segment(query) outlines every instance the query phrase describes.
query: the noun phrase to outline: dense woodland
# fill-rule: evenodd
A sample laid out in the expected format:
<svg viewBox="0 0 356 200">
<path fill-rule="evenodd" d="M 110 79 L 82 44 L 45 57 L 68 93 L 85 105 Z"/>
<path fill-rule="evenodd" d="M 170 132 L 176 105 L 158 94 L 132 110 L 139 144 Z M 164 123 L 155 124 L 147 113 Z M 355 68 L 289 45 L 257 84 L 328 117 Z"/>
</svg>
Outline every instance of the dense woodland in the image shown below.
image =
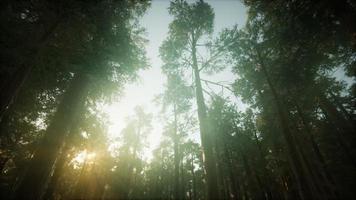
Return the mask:
<svg viewBox="0 0 356 200">
<path fill-rule="evenodd" d="M 167 11 L 172 18 L 167 37 L 160 46 L 161 68 L 167 79 L 164 92 L 155 98 L 154 103 L 161 112 L 163 131 L 159 146 L 154 149 L 152 159 L 148 160 L 143 157 L 148 136 L 152 130 L 154 116 L 141 107 L 137 107 L 134 115 L 130 116 L 112 147 L 107 134 L 107 119 L 98 104 L 110 104 L 123 94 L 124 85 L 139 80 L 138 72 L 149 67 L 145 46 L 148 41 L 139 20 L 150 8 L 151 1 L 141 0 L 70 0 L 66 1 L 46 0 L 1 0 L 0 5 L 0 181 L 0 199 L 182 199 L 190 200 L 209 199 L 288 199 L 292 200 L 325 199 L 356 199 L 356 144 L 355 119 L 356 33 L 356 2 L 345 0 L 315 1 L 303 0 L 243 0 L 249 14 L 246 24 L 225 29 L 214 38 L 214 9 L 205 1 L 172 0 Z M 230 68 L 236 80 L 232 83 L 216 82 L 201 78 L 202 74 L 215 74 Z M 191 134 L 197 134 L 199 139 L 192 139 Z"/>
</svg>

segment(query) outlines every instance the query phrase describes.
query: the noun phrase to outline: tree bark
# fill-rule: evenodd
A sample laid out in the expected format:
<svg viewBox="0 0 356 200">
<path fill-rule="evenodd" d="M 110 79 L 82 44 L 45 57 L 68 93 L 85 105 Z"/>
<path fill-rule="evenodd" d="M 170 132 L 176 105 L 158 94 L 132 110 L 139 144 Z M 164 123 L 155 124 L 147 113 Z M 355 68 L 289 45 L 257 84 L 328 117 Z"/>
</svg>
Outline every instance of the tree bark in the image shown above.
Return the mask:
<svg viewBox="0 0 356 200">
<path fill-rule="evenodd" d="M 218 188 L 216 173 L 216 164 L 214 156 L 213 147 L 213 141 L 210 134 L 209 135 L 209 130 L 207 120 L 207 111 L 204 99 L 201 81 L 197 62 L 196 51 L 196 40 L 193 34 L 192 39 L 193 42 L 192 47 L 192 53 L 193 65 L 192 65 L 194 72 L 196 92 L 196 99 L 198 110 L 198 115 L 200 131 L 201 140 L 203 149 L 205 172 L 207 180 L 207 194 L 209 200 L 214 199 L 219 199 Z"/>
</svg>

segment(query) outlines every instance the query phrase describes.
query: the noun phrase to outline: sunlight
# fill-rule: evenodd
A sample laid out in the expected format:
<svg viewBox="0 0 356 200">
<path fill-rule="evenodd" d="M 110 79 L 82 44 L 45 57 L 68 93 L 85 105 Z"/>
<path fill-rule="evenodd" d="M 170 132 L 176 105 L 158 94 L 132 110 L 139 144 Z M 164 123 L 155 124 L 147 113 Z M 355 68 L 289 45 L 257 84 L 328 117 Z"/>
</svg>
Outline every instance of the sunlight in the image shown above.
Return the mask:
<svg viewBox="0 0 356 200">
<path fill-rule="evenodd" d="M 115 151 L 120 145 L 116 139 L 120 136 L 121 132 L 127 123 L 126 118 L 134 114 L 135 106 L 141 105 L 147 113 L 151 113 L 156 117 L 160 110 L 162 110 L 151 104 L 154 94 L 148 94 L 144 92 L 140 92 L 143 88 L 142 84 L 134 83 L 127 86 L 124 91 L 124 96 L 121 100 L 110 105 L 105 105 L 101 110 L 108 115 L 109 120 L 108 133 L 109 140 L 110 142 L 108 150 L 112 155 L 116 155 Z M 147 146 L 143 150 L 144 158 L 149 160 L 152 156 L 152 151 L 159 143 L 161 135 L 162 126 L 157 118 L 152 118 L 152 124 L 153 130 L 147 135 L 146 142 Z M 151 98 L 145 98 L 145 96 L 150 96 Z M 150 91 L 146 86 L 145 90 Z"/>
<path fill-rule="evenodd" d="M 0 199 L 123 199 L 132 200 L 169 199 L 200 200 L 223 199 L 356 199 L 356 160 L 356 108 L 355 104 L 356 94 L 356 20 L 355 3 L 349 0 L 339 1 L 276 0 L 272 1 L 254 0 L 149 0 L 91 1 L 5 1 L 0 6 L 0 172 Z"/>
<path fill-rule="evenodd" d="M 76 169 L 80 168 L 84 163 L 89 164 L 95 163 L 94 162 L 94 160 L 96 156 L 96 153 L 94 152 L 88 152 L 86 149 L 80 152 L 73 158 L 69 164 L 74 166 L 72 167 L 75 169 Z"/>
</svg>

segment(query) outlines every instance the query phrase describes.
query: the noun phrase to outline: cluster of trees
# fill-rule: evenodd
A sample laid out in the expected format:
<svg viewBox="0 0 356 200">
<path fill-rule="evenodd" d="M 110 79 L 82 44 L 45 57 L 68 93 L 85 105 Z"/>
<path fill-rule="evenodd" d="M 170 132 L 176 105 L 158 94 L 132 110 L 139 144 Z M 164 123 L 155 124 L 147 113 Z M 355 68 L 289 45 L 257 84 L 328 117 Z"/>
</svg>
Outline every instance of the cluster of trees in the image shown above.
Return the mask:
<svg viewBox="0 0 356 200">
<path fill-rule="evenodd" d="M 52 175 L 59 167 L 62 155 L 62 164 L 67 161 L 66 155 L 73 147 L 80 148 L 79 141 L 74 143 L 77 132 L 90 131 L 90 137 L 98 137 L 93 134 L 105 133 L 96 106 L 97 102 L 109 102 L 117 95 L 124 83 L 134 79 L 138 70 L 147 66 L 144 49 L 145 40 L 142 36 L 143 30 L 137 24 L 137 20 L 145 11 L 149 5 L 149 1 L 43 1 L 1 1 L 1 8 L 1 86 L 0 114 L 1 120 L 1 168 L 3 176 L 1 183 L 1 194 L 4 198 L 27 199 L 38 199 L 44 196 L 47 188 L 52 180 Z"/>
<path fill-rule="evenodd" d="M 168 13 L 173 16 L 168 35 L 160 47 L 160 55 L 163 62 L 162 71 L 167 78 L 164 92 L 157 96 L 156 102 L 162 110 L 160 118 L 164 128 L 160 144 L 153 152 L 153 158 L 148 162 L 144 157 L 148 135 L 152 130 L 152 115 L 138 106 L 115 141 L 110 141 L 107 135 L 107 119 L 96 104 L 113 102 L 125 83 L 136 80 L 138 70 L 146 67 L 144 31 L 137 22 L 151 4 L 147 1 L 138 0 L 66 1 L 2 1 L 1 6 L 0 40 L 1 46 L 0 91 L 0 194 L 2 199 L 255 199 L 354 199 L 356 183 L 355 89 L 356 5 L 350 1 L 310 1 L 278 0 L 273 1 L 251 0 L 243 1 L 248 8 L 248 20 L 243 28 L 234 27 L 223 30 L 215 39 L 212 35 L 214 27 L 214 9 L 204 1 L 189 2 L 182 0 L 172 0 Z M 215 82 L 201 78 L 225 70 L 230 65 L 236 78 L 234 83 Z"/>
<path fill-rule="evenodd" d="M 168 37 L 161 47 L 162 58 L 165 63 L 163 70 L 168 76 L 193 77 L 192 87 L 195 91 L 196 104 L 203 155 L 203 160 L 207 186 L 207 198 L 212 199 L 328 199 L 351 198 L 355 195 L 351 188 L 355 186 L 355 148 L 354 122 L 355 85 L 351 80 L 347 84 L 339 79 L 346 76 L 355 78 L 355 24 L 351 20 L 355 15 L 355 5 L 349 2 L 275 1 L 271 2 L 257 1 L 246 1 L 245 4 L 249 7 L 247 23 L 243 29 L 233 28 L 222 31 L 217 39 L 212 39 L 214 13 L 211 7 L 202 1 L 191 4 L 183 1 L 171 2 L 170 12 L 174 17 Z M 205 80 L 201 78 L 201 73 L 215 73 L 220 71 L 230 64 L 237 80 L 230 85 Z M 202 84 L 218 86 L 231 91 L 249 107 L 243 112 L 239 112 L 233 100 L 225 99 L 219 94 L 205 90 Z M 335 71 L 341 71 L 347 74 L 338 78 L 334 75 Z M 211 98 L 205 101 L 204 94 Z"/>
</svg>

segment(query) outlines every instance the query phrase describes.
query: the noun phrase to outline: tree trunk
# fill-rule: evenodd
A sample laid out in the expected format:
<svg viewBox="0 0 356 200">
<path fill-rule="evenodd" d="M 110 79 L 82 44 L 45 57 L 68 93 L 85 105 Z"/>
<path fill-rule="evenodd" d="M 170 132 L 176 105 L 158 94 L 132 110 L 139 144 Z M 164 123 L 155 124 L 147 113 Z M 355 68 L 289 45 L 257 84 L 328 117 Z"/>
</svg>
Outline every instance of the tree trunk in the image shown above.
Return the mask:
<svg viewBox="0 0 356 200">
<path fill-rule="evenodd" d="M 201 81 L 197 62 L 196 51 L 196 41 L 193 34 L 192 54 L 194 75 L 195 76 L 196 98 L 197 105 L 198 109 L 198 115 L 201 141 L 203 149 L 204 167 L 205 172 L 207 180 L 207 189 L 208 199 L 219 199 L 218 192 L 217 188 L 218 188 L 216 173 L 216 164 L 214 156 L 213 147 L 213 141 L 210 134 L 209 135 L 209 130 L 207 120 L 207 111 L 204 99 Z"/>
<path fill-rule="evenodd" d="M 353 146 L 349 144 L 355 144 L 355 138 L 354 133 L 352 129 L 352 127 L 349 127 L 347 122 L 339 112 L 332 104 L 324 95 L 320 93 L 319 97 L 319 101 L 320 107 L 323 111 L 327 119 L 332 126 L 336 131 L 335 130 L 337 138 L 337 139 L 341 147 L 345 154 L 349 159 L 348 159 L 350 163 L 351 164 L 356 168 L 356 154 L 351 147 Z M 349 136 L 348 138 L 346 137 Z"/>
<path fill-rule="evenodd" d="M 82 168 L 81 168 L 79 176 L 77 180 L 78 180 L 75 186 L 74 192 L 72 198 L 75 199 L 87 199 L 85 198 L 88 193 L 88 192 L 92 192 L 90 191 L 86 191 L 88 182 L 88 172 L 87 174 L 88 168 L 88 163 L 87 159 L 84 159 L 84 162 Z"/>
<path fill-rule="evenodd" d="M 221 156 L 220 151 L 218 147 L 216 147 L 216 150 L 217 154 L 220 154 L 220 156 L 218 156 L 216 162 L 217 160 L 217 176 L 219 187 L 220 188 L 217 188 L 219 193 L 219 197 L 223 199 L 225 199 L 227 198 L 225 194 L 227 193 L 225 191 L 227 188 L 225 184 L 225 176 L 223 166 L 223 162 L 220 157 Z"/>
<path fill-rule="evenodd" d="M 58 155 L 64 143 L 66 137 L 74 119 L 76 118 L 78 113 L 84 105 L 86 95 L 88 80 L 84 74 L 76 74 L 70 86 L 65 93 L 55 115 L 47 129 L 41 143 L 34 154 L 30 162 L 29 167 L 19 186 L 16 191 L 15 199 L 41 199 L 46 189 L 58 157 Z"/>
<path fill-rule="evenodd" d="M 191 166 L 192 182 L 192 191 L 193 195 L 192 193 L 193 200 L 196 200 L 197 199 L 196 190 L 196 182 L 195 178 L 194 165 L 194 156 L 192 153 L 191 160 Z"/>
<path fill-rule="evenodd" d="M 10 121 L 10 117 L 8 112 L 0 122 L 0 143 L 1 147 L 0 158 L 0 173 L 2 173 L 6 164 L 8 160 L 12 158 L 12 154 L 7 150 L 10 149 L 13 145 L 14 147 L 17 143 L 12 141 L 10 138 L 10 134 L 8 134 L 7 129 L 7 127 Z"/>
<path fill-rule="evenodd" d="M 227 146 L 226 141 L 225 139 L 224 142 L 224 147 L 223 145 L 225 158 L 227 164 L 229 176 L 231 183 L 231 191 L 234 200 L 241 199 L 242 199 L 242 195 L 240 193 L 240 184 L 238 183 L 238 179 L 234 173 L 234 170 L 231 161 L 231 154 Z"/>
<path fill-rule="evenodd" d="M 310 180 L 307 180 L 310 178 L 306 171 L 297 149 L 295 143 L 293 136 L 289 128 L 289 124 L 288 117 L 283 109 L 282 102 L 268 74 L 268 72 L 265 66 L 258 50 L 257 51 L 260 66 L 265 77 L 268 85 L 272 93 L 276 106 L 280 123 L 282 127 L 282 132 L 285 139 L 287 143 L 287 147 L 291 160 L 293 171 L 295 172 L 295 176 L 299 189 L 300 196 L 304 199 L 317 199 L 317 195 L 313 194 L 313 186 Z"/>
<path fill-rule="evenodd" d="M 298 115 L 300 118 L 305 129 L 307 134 L 307 138 L 312 147 L 315 156 L 317 161 L 321 167 L 324 180 L 326 181 L 329 186 L 329 191 L 334 193 L 332 195 L 336 198 L 338 198 L 338 193 L 337 188 L 335 184 L 335 180 L 332 175 L 329 171 L 325 160 L 316 141 L 312 132 L 312 129 L 309 124 L 307 120 L 307 118 L 297 102 L 295 102 L 295 103 L 297 110 Z"/>
<path fill-rule="evenodd" d="M 273 199 L 272 191 L 270 186 L 272 183 L 272 179 L 270 175 L 270 174 L 266 168 L 267 167 L 267 163 L 264 155 L 262 149 L 261 143 L 259 142 L 257 134 L 255 129 L 254 133 L 254 137 L 256 141 L 256 146 L 257 146 L 260 157 L 263 167 L 263 172 L 266 177 L 267 181 L 263 181 L 266 182 L 263 184 L 265 188 L 266 196 L 266 197 L 268 200 Z"/>
<path fill-rule="evenodd" d="M 182 159 L 180 170 L 181 170 L 180 177 L 181 175 L 181 198 L 182 200 L 186 199 L 186 195 L 185 190 L 186 192 L 185 185 L 185 181 L 184 168 L 184 164 Z"/>
<path fill-rule="evenodd" d="M 67 158 L 67 155 L 70 148 L 73 144 L 71 142 L 73 139 L 77 131 L 78 126 L 77 126 L 79 122 L 77 120 L 74 125 L 72 127 L 68 136 L 66 137 L 69 137 L 65 139 L 66 141 L 60 155 L 60 157 L 55 166 L 54 172 L 52 177 L 49 183 L 45 193 L 43 199 L 48 200 L 49 200 L 53 199 L 53 195 L 56 190 L 57 185 L 60 178 L 63 173 L 63 170 L 65 166 Z"/>
<path fill-rule="evenodd" d="M 257 199 L 264 199 L 264 194 L 263 190 L 261 186 L 256 178 L 256 176 L 253 172 L 251 168 L 248 160 L 246 156 L 242 151 L 240 148 L 240 155 L 241 153 L 244 168 L 247 175 L 248 185 L 251 193 L 251 197 Z"/>
<path fill-rule="evenodd" d="M 179 188 L 180 190 L 179 179 L 179 161 L 180 163 L 178 144 L 179 141 L 177 129 L 177 116 L 176 103 L 174 103 L 174 134 L 173 138 L 174 146 L 174 199 L 181 199 L 180 197 L 180 193 Z"/>
</svg>

